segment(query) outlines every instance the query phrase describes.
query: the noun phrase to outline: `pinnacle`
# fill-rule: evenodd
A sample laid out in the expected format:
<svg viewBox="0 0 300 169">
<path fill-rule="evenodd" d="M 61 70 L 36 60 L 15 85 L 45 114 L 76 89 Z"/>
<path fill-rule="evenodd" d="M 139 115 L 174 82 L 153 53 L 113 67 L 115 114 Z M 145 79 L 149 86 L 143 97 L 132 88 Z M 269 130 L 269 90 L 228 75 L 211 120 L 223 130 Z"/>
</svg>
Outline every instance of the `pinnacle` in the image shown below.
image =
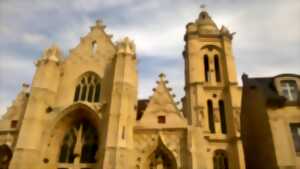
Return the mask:
<svg viewBox="0 0 300 169">
<path fill-rule="evenodd" d="M 127 37 L 125 37 L 125 38 L 121 40 L 118 42 L 117 43 L 117 49 L 118 47 L 117 53 L 124 53 L 132 55 L 136 54 L 135 53 L 135 46 L 134 42 Z"/>
<path fill-rule="evenodd" d="M 101 29 L 102 30 L 106 28 L 107 27 L 103 24 L 102 20 L 96 20 L 96 21 L 95 25 L 91 27 L 91 31 L 95 30 L 96 29 Z"/>
</svg>

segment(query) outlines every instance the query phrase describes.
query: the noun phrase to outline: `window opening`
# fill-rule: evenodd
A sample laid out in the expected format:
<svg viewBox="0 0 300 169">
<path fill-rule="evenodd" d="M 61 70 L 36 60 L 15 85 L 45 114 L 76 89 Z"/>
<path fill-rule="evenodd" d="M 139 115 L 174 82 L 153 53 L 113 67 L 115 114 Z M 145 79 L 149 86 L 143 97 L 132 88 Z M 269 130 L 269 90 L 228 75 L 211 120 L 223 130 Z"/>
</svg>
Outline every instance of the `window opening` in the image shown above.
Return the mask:
<svg viewBox="0 0 300 169">
<path fill-rule="evenodd" d="M 300 156 L 300 123 L 292 123 L 291 122 L 290 127 L 292 134 L 294 144 L 295 150 L 298 156 Z"/>
<path fill-rule="evenodd" d="M 221 75 L 220 68 L 219 59 L 218 55 L 215 55 L 214 58 L 215 69 L 216 81 L 219 82 L 221 81 Z"/>
<path fill-rule="evenodd" d="M 11 123 L 11 128 L 16 128 L 18 124 L 18 121 L 16 120 L 12 120 Z"/>
<path fill-rule="evenodd" d="M 224 134 L 228 133 L 227 132 L 226 121 L 225 106 L 224 102 L 225 101 L 221 100 L 219 102 L 219 107 L 221 122 L 221 132 Z"/>
<path fill-rule="evenodd" d="M 297 101 L 298 97 L 298 92 L 297 85 L 296 81 L 292 80 L 285 80 L 281 81 L 282 94 L 290 101 Z"/>
<path fill-rule="evenodd" d="M 162 124 L 166 122 L 166 117 L 164 116 L 158 116 L 158 123 L 161 123 Z"/>
<path fill-rule="evenodd" d="M 228 158 L 225 151 L 221 150 L 217 150 L 217 152 L 216 150 L 213 158 L 214 165 L 214 169 L 229 169 Z"/>
<path fill-rule="evenodd" d="M 209 128 L 211 133 L 215 133 L 214 117 L 213 106 L 213 104 L 211 100 L 208 100 L 207 102 L 208 116 L 209 124 Z"/>
<path fill-rule="evenodd" d="M 101 86 L 100 84 L 100 80 L 96 74 L 90 73 L 88 73 L 84 75 L 77 85 L 75 89 L 74 100 L 74 102 L 81 101 L 95 102 L 99 102 L 100 98 L 100 90 Z"/>
<path fill-rule="evenodd" d="M 205 81 L 208 82 L 209 80 L 209 59 L 207 55 L 204 55 L 204 67 L 205 71 L 204 69 L 205 75 Z"/>
<path fill-rule="evenodd" d="M 92 44 L 92 54 L 95 55 L 98 47 L 98 45 L 96 41 L 93 41 Z"/>
</svg>

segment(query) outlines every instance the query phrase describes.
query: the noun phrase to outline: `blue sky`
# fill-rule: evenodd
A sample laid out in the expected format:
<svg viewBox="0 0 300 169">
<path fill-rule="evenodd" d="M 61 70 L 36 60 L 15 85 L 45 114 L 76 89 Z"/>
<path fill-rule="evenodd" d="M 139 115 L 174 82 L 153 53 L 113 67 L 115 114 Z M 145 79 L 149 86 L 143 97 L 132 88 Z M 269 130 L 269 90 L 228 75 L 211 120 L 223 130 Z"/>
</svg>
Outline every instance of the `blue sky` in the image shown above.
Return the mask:
<svg viewBox="0 0 300 169">
<path fill-rule="evenodd" d="M 169 81 L 169 85 L 177 96 L 177 102 L 183 95 L 184 80 L 183 69 L 183 60 L 182 53 L 184 45 L 183 37 L 187 23 L 195 20 L 198 16 L 201 4 L 206 4 L 208 11 L 219 27 L 225 25 L 233 32 L 237 32 L 233 41 L 233 46 L 239 78 L 243 72 L 253 76 L 273 76 L 280 73 L 295 73 L 300 74 L 300 0 L 254 0 L 250 1 L 242 0 L 146 0 L 41 0 L 0 0 L 0 7 L 0 115 L 4 113 L 21 88 L 22 83 L 31 83 L 35 68 L 33 62 L 39 58 L 43 50 L 55 42 L 64 51 L 64 55 L 68 56 L 68 50 L 76 46 L 79 42 L 80 38 L 88 33 L 90 28 L 97 19 L 101 19 L 107 27 L 106 31 L 114 36 L 113 40 L 116 41 L 126 36 L 134 40 L 136 44 L 139 63 L 139 98 L 146 98 L 150 95 L 160 72 L 165 72 Z"/>
</svg>

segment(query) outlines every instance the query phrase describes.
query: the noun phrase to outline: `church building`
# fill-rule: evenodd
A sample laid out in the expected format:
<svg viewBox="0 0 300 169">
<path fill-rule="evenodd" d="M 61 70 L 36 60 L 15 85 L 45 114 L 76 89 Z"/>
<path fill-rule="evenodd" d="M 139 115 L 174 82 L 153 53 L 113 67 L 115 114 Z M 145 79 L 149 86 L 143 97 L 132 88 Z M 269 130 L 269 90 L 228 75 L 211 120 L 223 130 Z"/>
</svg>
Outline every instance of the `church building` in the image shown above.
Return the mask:
<svg viewBox="0 0 300 169">
<path fill-rule="evenodd" d="M 58 46 L 54 45 L 44 51 L 41 57 L 35 61 L 36 70 L 31 85 L 24 84 L 22 89 L 0 121 L 0 169 L 11 169 L 245 169 L 245 160 L 240 131 L 240 117 L 242 88 L 238 85 L 236 67 L 232 50 L 233 34 L 224 25 L 219 29 L 205 9 L 199 15 L 196 20 L 187 24 L 184 37 L 185 45 L 183 53 L 185 81 L 184 94 L 181 108 L 174 100 L 172 90 L 168 85 L 167 75 L 161 73 L 158 77 L 150 99 L 138 100 L 138 77 L 137 62 L 139 58 L 136 54 L 136 45 L 128 37 L 114 43 L 105 31 L 105 27 L 99 20 L 70 52 L 68 56 L 64 56 Z"/>
</svg>

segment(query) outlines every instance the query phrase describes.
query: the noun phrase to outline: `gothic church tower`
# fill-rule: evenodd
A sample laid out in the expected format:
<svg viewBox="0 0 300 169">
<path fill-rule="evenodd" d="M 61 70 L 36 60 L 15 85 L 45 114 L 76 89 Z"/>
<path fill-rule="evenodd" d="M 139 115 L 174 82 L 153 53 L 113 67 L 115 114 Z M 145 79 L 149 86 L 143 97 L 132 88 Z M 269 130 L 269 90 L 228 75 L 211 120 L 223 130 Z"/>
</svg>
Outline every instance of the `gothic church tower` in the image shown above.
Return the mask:
<svg viewBox="0 0 300 169">
<path fill-rule="evenodd" d="M 199 15 L 198 19 L 194 22 L 187 24 L 186 29 L 186 33 L 184 38 L 186 43 L 184 52 L 183 52 L 185 63 L 185 96 L 183 100 L 184 113 L 191 128 L 192 135 L 189 139 L 192 144 L 190 148 L 191 156 L 191 168 L 199 168 L 198 160 L 205 161 L 207 165 L 202 167 L 210 169 L 217 165 L 229 166 L 229 168 L 244 168 L 243 157 L 243 151 L 239 131 L 239 122 L 240 102 L 241 92 L 238 86 L 235 66 L 231 43 L 233 36 L 225 26 L 219 29 L 209 15 L 207 11 L 202 11 Z"/>
</svg>

